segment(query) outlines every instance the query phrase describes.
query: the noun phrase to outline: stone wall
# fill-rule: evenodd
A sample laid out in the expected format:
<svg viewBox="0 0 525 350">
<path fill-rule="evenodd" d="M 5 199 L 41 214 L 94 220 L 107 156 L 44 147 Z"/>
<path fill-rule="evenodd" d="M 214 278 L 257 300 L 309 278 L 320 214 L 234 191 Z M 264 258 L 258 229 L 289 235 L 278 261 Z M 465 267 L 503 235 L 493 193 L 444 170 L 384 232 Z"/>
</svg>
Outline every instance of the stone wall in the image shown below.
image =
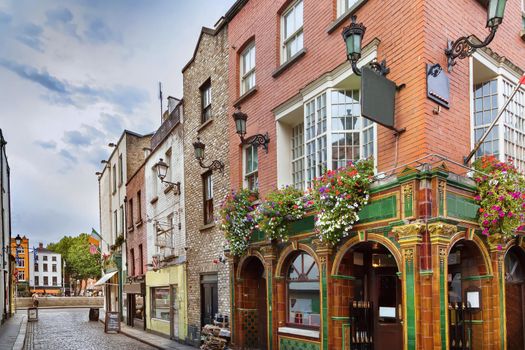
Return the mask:
<svg viewBox="0 0 525 350">
<path fill-rule="evenodd" d="M 104 303 L 104 297 L 40 297 L 38 299 L 39 303 L 39 307 L 58 307 L 56 308 L 65 307 L 103 307 Z M 16 298 L 16 307 L 21 308 L 32 307 L 33 304 L 31 296 L 26 298 Z"/>
<path fill-rule="evenodd" d="M 204 225 L 203 192 L 202 176 L 207 170 L 200 167 L 194 156 L 193 142 L 199 137 L 206 146 L 204 164 L 208 165 L 214 160 L 221 160 L 225 164 L 224 172 L 214 171 L 212 176 L 214 216 L 217 220 L 221 202 L 230 188 L 228 153 L 228 63 L 228 52 L 227 29 L 223 27 L 217 31 L 203 28 L 193 59 L 183 70 L 184 82 L 184 97 L 185 119 L 184 128 L 185 140 L 184 144 L 185 172 L 186 217 L 188 256 L 188 321 L 190 332 L 199 330 L 201 326 L 201 292 L 200 281 L 203 274 L 218 273 L 218 313 L 230 315 L 229 264 L 219 262 L 226 241 L 217 224 Z M 200 86 L 211 78 L 212 104 L 212 119 L 205 123 L 201 124 L 201 95 Z"/>
</svg>

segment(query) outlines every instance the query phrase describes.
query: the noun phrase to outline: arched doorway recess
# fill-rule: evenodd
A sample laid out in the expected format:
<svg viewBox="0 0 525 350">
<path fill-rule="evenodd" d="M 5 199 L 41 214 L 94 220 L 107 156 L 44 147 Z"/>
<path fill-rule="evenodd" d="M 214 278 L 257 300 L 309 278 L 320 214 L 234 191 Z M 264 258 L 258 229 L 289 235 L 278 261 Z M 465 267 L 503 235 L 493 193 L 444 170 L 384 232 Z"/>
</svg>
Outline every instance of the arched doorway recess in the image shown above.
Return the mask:
<svg viewBox="0 0 525 350">
<path fill-rule="evenodd" d="M 347 308 L 350 319 L 350 338 L 351 350 L 356 346 L 376 350 L 398 350 L 403 349 L 403 329 L 402 285 L 396 258 L 389 249 L 380 243 L 369 241 L 357 243 L 351 246 L 341 259 L 337 272 L 340 277 L 336 287 L 340 289 L 340 293 L 336 293 L 337 297 L 341 298 L 339 304 Z"/>
</svg>

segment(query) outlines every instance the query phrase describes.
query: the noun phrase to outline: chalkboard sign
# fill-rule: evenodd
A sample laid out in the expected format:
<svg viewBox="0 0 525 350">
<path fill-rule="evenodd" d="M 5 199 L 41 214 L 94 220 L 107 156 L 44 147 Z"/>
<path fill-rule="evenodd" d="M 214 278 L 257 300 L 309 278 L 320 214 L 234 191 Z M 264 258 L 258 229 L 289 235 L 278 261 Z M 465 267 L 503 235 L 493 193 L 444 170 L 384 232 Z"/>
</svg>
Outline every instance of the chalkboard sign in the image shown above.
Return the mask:
<svg viewBox="0 0 525 350">
<path fill-rule="evenodd" d="M 38 309 L 35 307 L 31 308 L 28 308 L 28 321 L 32 322 L 33 321 L 38 321 Z"/>
<path fill-rule="evenodd" d="M 106 333 L 111 332 L 120 332 L 120 313 L 118 312 L 106 312 L 105 317 L 105 331 Z"/>
</svg>

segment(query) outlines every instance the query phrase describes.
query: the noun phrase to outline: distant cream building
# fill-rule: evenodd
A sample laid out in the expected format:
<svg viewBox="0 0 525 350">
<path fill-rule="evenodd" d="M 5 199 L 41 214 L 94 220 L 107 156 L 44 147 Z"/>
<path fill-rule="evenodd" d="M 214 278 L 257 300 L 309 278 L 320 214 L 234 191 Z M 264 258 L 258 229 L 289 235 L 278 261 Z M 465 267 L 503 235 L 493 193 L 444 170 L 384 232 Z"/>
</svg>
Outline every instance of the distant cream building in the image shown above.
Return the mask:
<svg viewBox="0 0 525 350">
<path fill-rule="evenodd" d="M 60 294 L 63 286 L 62 265 L 62 261 L 61 254 L 53 252 L 43 247 L 43 243 L 39 243 L 39 247 L 36 248 L 36 252 L 29 252 L 29 285 L 31 293 L 46 294 Z"/>
</svg>

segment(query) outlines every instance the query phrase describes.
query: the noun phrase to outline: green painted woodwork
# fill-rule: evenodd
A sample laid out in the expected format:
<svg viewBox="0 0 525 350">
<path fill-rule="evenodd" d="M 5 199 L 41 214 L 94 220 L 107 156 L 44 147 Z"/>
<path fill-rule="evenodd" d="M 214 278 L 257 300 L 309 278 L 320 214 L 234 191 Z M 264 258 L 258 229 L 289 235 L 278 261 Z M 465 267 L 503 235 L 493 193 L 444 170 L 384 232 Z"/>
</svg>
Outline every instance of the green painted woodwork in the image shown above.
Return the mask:
<svg viewBox="0 0 525 350">
<path fill-rule="evenodd" d="M 333 279 L 350 280 L 354 280 L 357 279 L 353 276 L 337 275 L 331 275 L 332 280 Z"/>
<path fill-rule="evenodd" d="M 320 350 L 320 344 L 311 342 L 303 341 L 299 339 L 294 339 L 290 338 L 280 337 L 279 342 L 279 350 Z"/>
<path fill-rule="evenodd" d="M 445 198 L 444 193 L 443 191 L 439 191 L 438 194 L 438 200 L 439 212 L 439 216 L 442 217 L 445 215 Z"/>
<path fill-rule="evenodd" d="M 250 237 L 250 243 L 255 243 L 260 242 L 266 240 L 266 235 L 261 231 L 256 229 L 256 230 L 253 231 L 251 236 Z"/>
<path fill-rule="evenodd" d="M 446 198 L 447 216 L 470 221 L 476 221 L 478 211 L 479 207 L 473 199 L 466 197 L 453 193 L 447 191 Z"/>
<path fill-rule="evenodd" d="M 314 230 L 314 226 L 315 222 L 314 219 L 314 215 L 309 215 L 311 216 L 307 216 L 300 220 L 295 221 L 289 224 L 289 236 L 293 236 L 301 233 L 310 232 Z"/>
<path fill-rule="evenodd" d="M 334 321 L 349 321 L 350 318 L 345 316 L 333 316 L 330 318 Z"/>
<path fill-rule="evenodd" d="M 372 201 L 362 209 L 359 213 L 360 218 L 359 223 L 363 223 L 395 218 L 397 213 L 397 206 L 396 195 L 395 194 L 376 200 Z"/>
<path fill-rule="evenodd" d="M 321 264 L 322 268 L 321 269 L 322 273 L 321 277 L 322 299 L 322 327 L 323 331 L 322 334 L 322 338 L 323 350 L 328 350 L 328 323 L 329 325 L 328 316 L 328 298 L 327 275 L 327 268 L 326 262 Z"/>
<path fill-rule="evenodd" d="M 406 276 L 405 277 L 405 287 L 406 293 L 407 313 L 406 317 L 407 327 L 407 345 L 406 349 L 411 350 L 416 350 L 416 322 L 415 318 L 416 314 L 415 302 L 416 298 L 415 293 L 415 286 L 414 265 L 413 260 L 406 260 L 405 265 Z"/>
<path fill-rule="evenodd" d="M 465 281 L 474 280 L 478 280 L 489 279 L 493 278 L 493 275 L 479 275 L 475 276 L 468 276 L 461 279 Z"/>
<path fill-rule="evenodd" d="M 409 217 L 413 216 L 413 194 L 411 193 L 405 193 L 404 196 L 404 217 Z"/>
</svg>

